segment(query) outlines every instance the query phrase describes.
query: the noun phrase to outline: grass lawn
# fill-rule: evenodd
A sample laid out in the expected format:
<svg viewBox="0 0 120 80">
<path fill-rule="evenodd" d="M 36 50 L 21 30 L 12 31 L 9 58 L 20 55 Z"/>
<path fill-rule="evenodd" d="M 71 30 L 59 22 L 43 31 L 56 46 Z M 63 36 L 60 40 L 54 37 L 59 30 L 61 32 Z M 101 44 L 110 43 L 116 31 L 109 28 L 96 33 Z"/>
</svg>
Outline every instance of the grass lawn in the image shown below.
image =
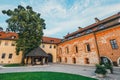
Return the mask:
<svg viewBox="0 0 120 80">
<path fill-rule="evenodd" d="M 64 73 L 54 72 L 22 72 L 18 73 L 6 73 L 0 74 L 0 80 L 98 80 L 96 79 L 90 78 L 78 75 Z"/>
<path fill-rule="evenodd" d="M 14 67 L 21 66 L 25 66 L 21 64 L 6 64 L 2 66 L 7 67 Z"/>
</svg>

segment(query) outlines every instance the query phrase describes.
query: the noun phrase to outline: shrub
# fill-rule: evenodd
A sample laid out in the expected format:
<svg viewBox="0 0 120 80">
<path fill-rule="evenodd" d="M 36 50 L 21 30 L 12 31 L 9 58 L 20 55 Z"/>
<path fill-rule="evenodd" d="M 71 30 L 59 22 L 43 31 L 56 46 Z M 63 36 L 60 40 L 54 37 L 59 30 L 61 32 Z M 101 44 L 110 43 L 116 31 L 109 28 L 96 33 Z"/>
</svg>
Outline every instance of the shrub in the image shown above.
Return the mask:
<svg viewBox="0 0 120 80">
<path fill-rule="evenodd" d="M 100 74 L 106 75 L 105 74 L 107 73 L 106 69 L 104 65 L 101 65 L 97 64 L 96 67 L 95 73 Z"/>
</svg>

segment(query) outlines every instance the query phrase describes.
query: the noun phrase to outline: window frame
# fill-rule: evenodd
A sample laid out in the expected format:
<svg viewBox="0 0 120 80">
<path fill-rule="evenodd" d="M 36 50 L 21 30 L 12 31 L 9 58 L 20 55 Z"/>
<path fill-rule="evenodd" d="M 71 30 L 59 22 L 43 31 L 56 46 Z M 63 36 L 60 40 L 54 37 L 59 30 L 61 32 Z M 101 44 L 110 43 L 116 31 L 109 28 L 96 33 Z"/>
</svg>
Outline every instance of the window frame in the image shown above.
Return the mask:
<svg viewBox="0 0 120 80">
<path fill-rule="evenodd" d="M 69 53 L 69 48 L 67 47 L 66 46 L 65 50 L 68 55 Z"/>
<path fill-rule="evenodd" d="M 2 42 L 0 39 L 0 44 L 1 46 Z"/>
<path fill-rule="evenodd" d="M 11 52 L 8 57 L 10 59 L 12 59 L 13 55 Z"/>
<path fill-rule="evenodd" d="M 75 51 L 75 53 L 78 53 L 78 46 L 76 44 L 74 47 Z"/>
<path fill-rule="evenodd" d="M 42 44 L 42 48 L 45 48 L 45 46 L 46 45 Z"/>
<path fill-rule="evenodd" d="M 89 43 L 87 43 L 85 44 L 86 52 L 91 52 L 91 48 Z"/>
<path fill-rule="evenodd" d="M 15 46 L 15 42 L 13 42 L 12 41 L 11 46 Z"/>
<path fill-rule="evenodd" d="M 52 48 L 52 45 L 50 45 L 49 48 Z"/>
<path fill-rule="evenodd" d="M 4 45 L 7 46 L 8 46 L 8 41 L 5 41 Z"/>
<path fill-rule="evenodd" d="M 6 53 L 2 53 L 1 59 L 5 59 L 6 55 Z"/>
<path fill-rule="evenodd" d="M 59 53 L 62 54 L 62 48 L 59 48 Z"/>
<path fill-rule="evenodd" d="M 110 42 L 111 48 L 114 49 L 118 49 L 118 45 L 116 39 L 111 39 Z"/>
</svg>

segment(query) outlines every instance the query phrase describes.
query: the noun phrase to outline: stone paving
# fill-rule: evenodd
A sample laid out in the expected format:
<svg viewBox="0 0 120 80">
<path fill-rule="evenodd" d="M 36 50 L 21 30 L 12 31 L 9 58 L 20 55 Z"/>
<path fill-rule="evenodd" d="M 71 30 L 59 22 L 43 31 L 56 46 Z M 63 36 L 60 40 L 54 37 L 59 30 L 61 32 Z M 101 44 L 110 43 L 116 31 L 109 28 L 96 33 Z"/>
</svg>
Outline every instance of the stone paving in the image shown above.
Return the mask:
<svg viewBox="0 0 120 80">
<path fill-rule="evenodd" d="M 95 67 L 90 66 L 86 66 L 74 65 L 58 64 L 49 64 L 47 65 L 39 65 L 31 66 L 17 67 L 0 67 L 0 73 L 4 73 L 19 72 L 29 72 L 40 71 L 44 71 L 59 72 L 70 73 L 75 74 L 82 75 L 90 77 L 96 78 L 95 75 L 94 70 L 95 72 Z M 99 78 L 99 80 L 120 80 L 120 67 L 118 68 L 114 68 L 114 74 L 106 74 L 108 75 L 104 78 Z"/>
</svg>

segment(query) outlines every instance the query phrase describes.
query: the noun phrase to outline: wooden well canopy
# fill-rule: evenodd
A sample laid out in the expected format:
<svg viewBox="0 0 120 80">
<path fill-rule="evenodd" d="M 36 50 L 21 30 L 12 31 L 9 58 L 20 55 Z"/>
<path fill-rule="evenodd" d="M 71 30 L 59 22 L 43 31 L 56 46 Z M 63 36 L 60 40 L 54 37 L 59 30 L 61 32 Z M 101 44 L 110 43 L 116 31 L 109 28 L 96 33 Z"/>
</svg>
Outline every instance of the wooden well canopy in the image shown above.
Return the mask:
<svg viewBox="0 0 120 80">
<path fill-rule="evenodd" d="M 45 62 L 46 65 L 48 62 L 48 56 L 46 52 L 42 49 L 39 47 L 37 48 L 36 48 L 28 53 L 26 56 L 26 64 L 28 64 L 28 62 L 33 65 L 37 64 L 39 62 L 42 66 Z"/>
</svg>

